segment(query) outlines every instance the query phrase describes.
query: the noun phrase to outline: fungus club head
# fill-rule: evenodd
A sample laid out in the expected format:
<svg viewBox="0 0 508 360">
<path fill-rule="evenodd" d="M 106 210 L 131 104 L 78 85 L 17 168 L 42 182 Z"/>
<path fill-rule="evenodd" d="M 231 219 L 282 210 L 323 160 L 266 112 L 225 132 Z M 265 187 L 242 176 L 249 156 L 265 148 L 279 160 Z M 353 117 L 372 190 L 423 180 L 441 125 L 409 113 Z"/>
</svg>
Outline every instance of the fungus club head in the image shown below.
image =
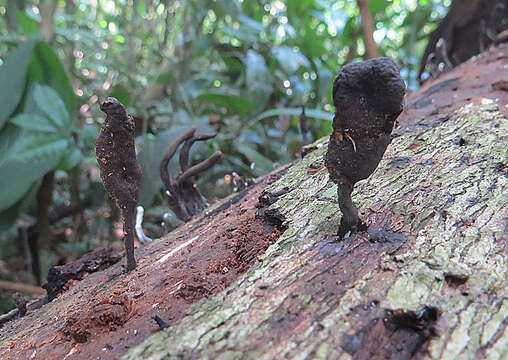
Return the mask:
<svg viewBox="0 0 508 360">
<path fill-rule="evenodd" d="M 351 193 L 356 182 L 367 178 L 375 171 L 390 141 L 390 135 L 396 119 L 403 109 L 403 99 L 405 91 L 405 85 L 394 62 L 388 58 L 378 58 L 349 64 L 343 67 L 335 79 L 333 89 L 333 98 L 336 111 L 333 123 L 333 130 L 325 157 L 325 163 L 332 181 L 338 184 L 339 204 L 343 214 L 341 225 L 342 230 L 355 230 L 360 222 L 356 208 L 351 200 Z"/>
<path fill-rule="evenodd" d="M 100 103 L 100 110 L 110 117 L 114 119 L 127 117 L 127 113 L 124 107 L 116 98 L 112 97 L 107 97 L 109 98 L 103 99 Z"/>
</svg>

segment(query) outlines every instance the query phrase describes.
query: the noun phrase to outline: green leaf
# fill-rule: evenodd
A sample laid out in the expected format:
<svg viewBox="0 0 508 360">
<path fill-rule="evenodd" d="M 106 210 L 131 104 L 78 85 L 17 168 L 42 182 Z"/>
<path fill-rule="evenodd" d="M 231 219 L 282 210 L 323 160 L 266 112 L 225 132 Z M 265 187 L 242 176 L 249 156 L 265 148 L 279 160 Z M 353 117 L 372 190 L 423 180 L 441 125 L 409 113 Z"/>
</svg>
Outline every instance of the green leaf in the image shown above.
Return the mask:
<svg viewBox="0 0 508 360">
<path fill-rule="evenodd" d="M 76 110 L 76 98 L 72 87 L 62 64 L 58 57 L 50 46 L 45 41 L 40 41 L 35 47 L 28 71 L 28 78 L 31 84 L 35 84 L 35 83 L 47 85 L 56 91 L 65 104 L 68 114 L 74 114 Z"/>
<path fill-rule="evenodd" d="M 384 11 L 389 4 L 391 3 L 386 0 L 370 0 L 369 3 L 369 9 L 372 15 L 374 16 L 377 12 Z"/>
<path fill-rule="evenodd" d="M 25 84 L 25 79 L 29 62 L 35 45 L 38 40 L 32 39 L 20 45 L 15 49 L 11 51 L 5 60 L 4 64 L 0 68 L 0 102 L 2 105 L 0 108 L 0 129 L 2 129 L 5 123 L 11 114 L 16 108 L 22 97 Z"/>
<path fill-rule="evenodd" d="M 43 86 L 36 84 L 34 90 L 34 98 L 37 105 L 60 130 L 69 130 L 72 124 L 69 114 L 63 101 L 55 90 L 47 86 Z"/>
<path fill-rule="evenodd" d="M 38 34 L 40 33 L 40 30 L 38 25 L 36 21 L 30 18 L 25 14 L 22 12 L 17 11 L 19 12 L 16 12 L 16 19 L 21 33 L 27 36 Z"/>
<path fill-rule="evenodd" d="M 237 146 L 238 151 L 244 155 L 251 163 L 251 167 L 257 175 L 262 175 L 267 173 L 273 170 L 274 168 L 272 161 L 261 154 L 256 150 L 247 144 L 242 143 L 238 143 Z"/>
<path fill-rule="evenodd" d="M 286 115 L 295 116 L 299 116 L 303 110 L 300 108 L 281 108 L 279 109 L 273 109 L 265 111 L 257 116 L 255 120 L 260 120 L 275 116 Z M 320 110 L 310 109 L 306 109 L 305 113 L 308 118 L 313 118 L 323 120 L 332 121 L 334 114 Z"/>
<path fill-rule="evenodd" d="M 290 47 L 286 46 L 281 46 L 272 48 L 272 53 L 278 61 L 283 68 L 289 73 L 295 73 L 301 67 L 306 67 L 310 66 L 309 60 L 302 54 L 298 51 Z"/>
<path fill-rule="evenodd" d="M 245 115 L 253 109 L 255 105 L 251 102 L 239 96 L 223 94 L 213 93 L 201 93 L 197 98 L 198 100 L 205 101 L 212 103 L 219 106 L 225 107 L 230 110 L 240 115 Z"/>
<path fill-rule="evenodd" d="M 129 106 L 129 105 L 131 101 L 131 96 L 130 92 L 125 86 L 121 85 L 117 85 L 115 86 L 110 89 L 108 96 L 114 97 L 119 101 L 125 106 Z"/>
<path fill-rule="evenodd" d="M 8 158 L 4 159 L 0 165 L 0 173 L 4 176 L 0 176 L 0 211 L 5 210 L 22 198 L 35 182 L 48 172 L 54 169 L 59 162 L 62 155 L 68 146 L 68 141 L 59 138 L 55 135 L 33 133 L 24 131 L 22 132 L 7 132 L 11 136 L 17 137 L 9 140 L 3 137 L 2 140 L 14 142 L 16 151 L 11 151 Z"/>
<path fill-rule="evenodd" d="M 76 166 L 81 162 L 83 161 L 84 157 L 79 148 L 72 148 L 67 151 L 62 159 L 58 165 L 58 169 L 62 170 L 68 173 L 69 172 Z"/>
<path fill-rule="evenodd" d="M 24 113 L 18 115 L 10 120 L 10 122 L 17 126 L 27 130 L 31 130 L 45 132 L 55 133 L 57 130 L 53 124 L 46 118 L 42 116 L 35 114 L 28 114 Z"/>
<path fill-rule="evenodd" d="M 249 50 L 246 57 L 243 59 L 246 67 L 246 80 L 249 97 L 255 101 L 255 105 L 260 108 L 264 107 L 273 89 L 271 81 L 272 78 L 269 72 L 264 59 L 263 56 L 253 50 Z"/>
</svg>

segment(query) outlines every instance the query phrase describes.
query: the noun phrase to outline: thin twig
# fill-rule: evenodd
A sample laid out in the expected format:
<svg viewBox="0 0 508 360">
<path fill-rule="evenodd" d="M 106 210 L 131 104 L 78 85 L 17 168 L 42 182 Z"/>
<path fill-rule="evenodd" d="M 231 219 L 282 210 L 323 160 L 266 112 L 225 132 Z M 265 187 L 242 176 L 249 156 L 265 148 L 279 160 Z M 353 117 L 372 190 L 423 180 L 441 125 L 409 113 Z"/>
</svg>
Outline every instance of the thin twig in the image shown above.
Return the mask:
<svg viewBox="0 0 508 360">
<path fill-rule="evenodd" d="M 346 137 L 350 140 L 353 146 L 354 152 L 358 152 L 357 151 L 356 145 L 353 139 L 349 134 L 345 133 L 344 133 Z"/>
</svg>

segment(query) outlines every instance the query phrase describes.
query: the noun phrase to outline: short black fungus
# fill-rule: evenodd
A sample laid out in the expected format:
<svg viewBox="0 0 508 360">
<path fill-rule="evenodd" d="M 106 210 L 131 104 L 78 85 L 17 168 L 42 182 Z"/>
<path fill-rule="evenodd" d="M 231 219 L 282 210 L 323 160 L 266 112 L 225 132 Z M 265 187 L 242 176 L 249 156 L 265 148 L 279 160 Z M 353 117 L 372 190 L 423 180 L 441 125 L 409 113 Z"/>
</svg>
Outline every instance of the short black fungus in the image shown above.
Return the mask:
<svg viewBox="0 0 508 360">
<path fill-rule="evenodd" d="M 351 200 L 351 196 L 355 183 L 370 176 L 377 167 L 390 141 L 390 135 L 396 119 L 403 109 L 403 100 L 406 87 L 394 62 L 388 58 L 377 58 L 360 62 L 352 63 L 343 67 L 335 79 L 333 87 L 333 98 L 336 111 L 333 123 L 333 133 L 331 134 L 327 153 L 325 155 L 325 163 L 330 175 L 330 179 L 338 185 L 338 195 L 339 205 L 343 215 L 339 229 L 339 236 L 343 236 L 350 231 L 354 232 L 362 228 L 362 223 L 358 215 L 358 211 Z"/>
</svg>

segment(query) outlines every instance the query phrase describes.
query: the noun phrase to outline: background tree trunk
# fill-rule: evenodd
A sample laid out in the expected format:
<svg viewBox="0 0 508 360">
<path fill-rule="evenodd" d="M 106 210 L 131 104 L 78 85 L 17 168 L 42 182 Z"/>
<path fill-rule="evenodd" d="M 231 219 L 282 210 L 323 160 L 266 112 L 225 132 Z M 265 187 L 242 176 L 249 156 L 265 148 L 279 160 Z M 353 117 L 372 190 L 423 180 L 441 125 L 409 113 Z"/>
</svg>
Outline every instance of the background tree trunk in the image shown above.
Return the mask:
<svg viewBox="0 0 508 360">
<path fill-rule="evenodd" d="M 508 357 L 508 246 L 507 113 L 508 95 L 499 82 L 508 53 L 506 45 L 462 65 L 409 97 L 390 146 L 374 175 L 356 185 L 352 198 L 370 229 L 343 240 L 334 237 L 341 218 L 334 184 L 329 181 L 323 158 L 328 139 L 322 139 L 311 145 L 314 150 L 286 170 L 274 173 L 253 188 L 221 202 L 164 238 L 138 249 L 139 269 L 123 275 L 119 264 L 87 277 L 50 303 L 20 319 L 5 324 L 0 335 L 0 352 L 12 359 L 71 355 L 72 359 L 106 358 L 143 359 L 190 358 L 231 359 L 242 358 L 403 359 L 418 358 L 441 359 L 502 359 Z M 255 243 L 268 227 L 266 221 L 259 230 L 242 232 L 242 216 L 258 218 L 261 211 L 266 219 L 284 221 L 281 232 L 268 230 L 268 238 L 277 238 L 258 259 L 247 272 L 224 268 L 224 262 L 210 262 L 209 257 L 219 252 L 222 239 L 231 244 L 243 236 L 247 244 Z M 237 274 L 217 288 L 211 287 L 217 266 L 226 275 Z M 170 328 L 152 335 L 158 327 L 151 317 L 155 314 L 169 322 Z M 106 314 L 116 321 L 100 325 L 109 318 L 100 316 L 109 305 L 115 308 Z M 260 187 L 265 187 L 256 208 L 251 201 L 260 195 Z M 209 272 L 194 272 L 204 262 Z M 98 318 L 94 328 L 87 319 Z M 217 231 L 226 218 L 229 225 Z M 194 279 L 185 285 L 187 273 Z"/>
</svg>

